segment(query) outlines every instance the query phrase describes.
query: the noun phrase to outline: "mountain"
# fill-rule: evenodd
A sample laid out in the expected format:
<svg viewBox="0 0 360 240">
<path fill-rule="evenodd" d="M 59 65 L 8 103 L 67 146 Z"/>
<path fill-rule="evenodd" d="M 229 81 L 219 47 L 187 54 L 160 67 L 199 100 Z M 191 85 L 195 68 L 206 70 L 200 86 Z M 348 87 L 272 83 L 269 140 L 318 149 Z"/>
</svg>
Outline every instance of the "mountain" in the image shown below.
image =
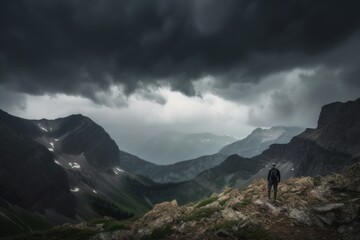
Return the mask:
<svg viewBox="0 0 360 240">
<path fill-rule="evenodd" d="M 21 207 L 35 211 L 43 212 L 47 208 L 52 208 L 68 217 L 75 217 L 75 212 L 74 207 L 75 199 L 69 192 L 70 187 L 65 172 L 58 166 L 54 163 L 52 155 L 47 148 L 37 142 L 32 140 L 29 136 L 37 137 L 42 133 L 32 124 L 17 118 L 13 118 L 0 110 L 0 142 L 0 189 L 1 197 Z M 41 194 L 41 198 L 37 197 Z"/>
<path fill-rule="evenodd" d="M 153 181 L 161 183 L 168 182 L 179 182 L 192 180 L 199 174 L 204 171 L 219 165 L 229 156 L 235 154 L 239 154 L 245 157 L 255 156 L 270 147 L 271 144 L 278 143 L 288 143 L 292 137 L 302 132 L 304 129 L 296 127 L 284 127 L 281 126 L 277 127 L 273 127 L 269 129 L 265 129 L 257 128 L 248 136 L 244 139 L 232 143 L 224 147 L 216 154 L 202 156 L 197 158 L 168 165 L 164 165 L 148 166 L 149 167 L 134 170 L 136 174 L 140 174 L 152 179 Z"/>
<path fill-rule="evenodd" d="M 271 163 L 275 162 L 280 170 L 284 179 L 294 177 L 324 175 L 333 172 L 338 172 L 353 163 L 359 161 L 360 151 L 360 99 L 343 103 L 337 102 L 323 106 L 319 117 L 317 129 L 307 129 L 299 135 L 292 138 L 290 142 L 286 144 L 274 144 L 260 155 L 250 158 L 244 158 L 237 155 L 232 155 L 219 165 L 202 173 L 193 180 L 206 188 L 215 191 L 220 191 L 225 186 L 243 187 L 250 183 L 253 179 L 266 177 Z"/>
<path fill-rule="evenodd" d="M 208 155 L 216 153 L 224 146 L 237 140 L 228 136 L 220 136 L 209 133 L 201 133 L 187 134 L 174 131 L 165 131 L 148 139 L 141 144 L 137 144 L 138 148 L 134 150 L 135 154 L 144 158 L 154 163 L 162 165 L 171 164 L 188 159 L 194 159 L 200 156 Z"/>
<path fill-rule="evenodd" d="M 111 214 L 120 218 L 142 213 L 150 209 L 153 204 L 176 197 L 181 202 L 187 202 L 201 197 L 209 193 L 199 185 L 184 183 L 162 185 L 132 173 L 135 169 L 146 168 L 154 165 L 128 153 L 119 150 L 116 144 L 105 130 L 90 119 L 81 115 L 72 115 L 68 117 L 51 120 L 44 119 L 38 120 L 27 120 L 12 116 L 0 110 L 0 181 L 0 225 L 5 227 L 1 234 L 9 234 L 21 231 L 26 231 L 64 222 L 75 222 Z"/>
<path fill-rule="evenodd" d="M 176 201 L 166 202 L 155 205 L 153 209 L 139 218 L 121 221 L 113 219 L 101 219 L 94 223 L 83 223 L 75 225 L 66 225 L 40 233 L 45 238 L 65 236 L 71 239 L 78 239 L 82 235 L 84 239 L 96 240 L 141 239 L 210 239 L 214 240 L 229 239 L 253 239 L 268 240 L 272 239 L 285 240 L 289 239 L 296 240 L 308 239 L 312 240 L 343 239 L 355 240 L 359 238 L 360 227 L 359 220 L 360 203 L 359 199 L 360 191 L 360 163 L 352 166 L 341 174 L 332 174 L 322 177 L 311 177 L 293 178 L 280 183 L 277 201 L 267 200 L 267 184 L 265 180 L 261 179 L 256 180 L 243 190 L 227 188 L 219 194 L 215 194 L 198 202 L 180 206 Z M 17 239 L 38 239 L 39 233 L 25 235 Z"/>
<path fill-rule="evenodd" d="M 241 140 L 237 141 L 222 148 L 219 153 L 230 156 L 230 155 L 235 154 L 244 157 L 253 157 L 260 154 L 265 150 L 269 148 L 269 146 L 276 143 L 280 144 L 287 143 L 295 136 L 299 134 L 305 130 L 304 128 L 296 127 L 291 127 L 278 126 L 267 129 L 257 128 L 249 135 L 245 138 Z"/>
</svg>

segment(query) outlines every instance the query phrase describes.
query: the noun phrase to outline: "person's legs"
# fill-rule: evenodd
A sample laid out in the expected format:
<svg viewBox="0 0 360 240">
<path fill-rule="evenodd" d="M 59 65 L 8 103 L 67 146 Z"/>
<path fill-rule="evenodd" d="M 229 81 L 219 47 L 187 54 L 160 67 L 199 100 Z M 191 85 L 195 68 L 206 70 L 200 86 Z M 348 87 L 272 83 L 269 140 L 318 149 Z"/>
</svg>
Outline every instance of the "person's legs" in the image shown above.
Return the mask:
<svg viewBox="0 0 360 240">
<path fill-rule="evenodd" d="M 278 182 L 274 182 L 273 184 L 274 188 L 274 200 L 276 200 L 277 192 Z"/>
<path fill-rule="evenodd" d="M 270 199 L 271 191 L 271 190 L 273 183 L 272 181 L 268 181 L 268 199 Z"/>
</svg>

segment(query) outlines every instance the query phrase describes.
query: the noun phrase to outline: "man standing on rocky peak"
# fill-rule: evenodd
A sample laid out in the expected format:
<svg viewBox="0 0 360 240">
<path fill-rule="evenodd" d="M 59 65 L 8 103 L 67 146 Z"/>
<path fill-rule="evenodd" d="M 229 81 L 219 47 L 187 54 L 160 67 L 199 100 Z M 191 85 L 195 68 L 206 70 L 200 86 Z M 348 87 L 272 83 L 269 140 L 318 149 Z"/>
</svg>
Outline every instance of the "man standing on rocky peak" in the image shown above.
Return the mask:
<svg viewBox="0 0 360 240">
<path fill-rule="evenodd" d="M 272 186 L 274 189 L 274 201 L 276 201 L 277 191 L 278 183 L 280 182 L 281 178 L 280 171 L 276 168 L 276 164 L 274 163 L 273 162 L 272 167 L 269 171 L 268 176 L 268 199 L 270 199 L 271 191 Z"/>
</svg>

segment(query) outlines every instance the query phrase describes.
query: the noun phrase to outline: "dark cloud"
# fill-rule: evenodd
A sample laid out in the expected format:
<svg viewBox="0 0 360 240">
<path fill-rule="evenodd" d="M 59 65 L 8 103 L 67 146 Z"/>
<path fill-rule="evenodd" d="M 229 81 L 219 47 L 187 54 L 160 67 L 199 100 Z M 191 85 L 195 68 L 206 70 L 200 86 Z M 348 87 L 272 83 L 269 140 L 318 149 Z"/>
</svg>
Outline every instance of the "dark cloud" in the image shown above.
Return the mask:
<svg viewBox="0 0 360 240">
<path fill-rule="evenodd" d="M 258 0 L 170 0 L 55 0 L 51 1 L 35 0 L 0 1 L 0 83 L 19 91 L 35 94 L 63 92 L 69 94 L 83 95 L 96 101 L 100 101 L 95 93 L 100 90 L 108 90 L 112 84 L 122 84 L 126 93 L 130 94 L 143 86 L 158 86 L 164 82 L 170 84 L 171 88 L 189 95 L 196 94 L 191 81 L 203 76 L 212 75 L 219 77 L 227 86 L 233 82 L 257 82 L 265 75 L 300 66 L 316 64 L 331 64 L 323 56 L 346 41 L 359 29 L 360 19 L 360 2 L 354 1 L 323 0 L 319 1 L 303 0 L 278 1 Z M 358 66 L 352 66 L 356 77 L 348 75 L 349 83 L 356 81 Z M 336 66 L 346 68 L 343 63 L 335 62 Z"/>
<path fill-rule="evenodd" d="M 338 69 L 333 69 L 325 67 L 320 67 L 310 71 L 298 72 L 292 72 L 291 81 L 285 85 L 280 76 L 278 81 L 273 82 L 274 87 L 260 90 L 258 91 L 270 97 L 256 101 L 250 106 L 248 124 L 254 126 L 266 126 L 283 125 L 309 127 L 316 127 L 317 120 L 322 106 L 332 102 L 339 101 L 343 102 L 356 99 L 360 97 L 360 88 L 355 87 L 347 81 L 343 81 L 349 73 Z M 286 75 L 282 77 L 287 78 Z"/>
</svg>

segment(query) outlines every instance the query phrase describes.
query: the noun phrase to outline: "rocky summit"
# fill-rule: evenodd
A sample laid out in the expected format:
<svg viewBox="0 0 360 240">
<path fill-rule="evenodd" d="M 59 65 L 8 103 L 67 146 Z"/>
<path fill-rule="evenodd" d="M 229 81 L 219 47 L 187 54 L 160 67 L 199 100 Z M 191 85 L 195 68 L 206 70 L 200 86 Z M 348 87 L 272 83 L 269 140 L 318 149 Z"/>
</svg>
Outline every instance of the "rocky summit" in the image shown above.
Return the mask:
<svg viewBox="0 0 360 240">
<path fill-rule="evenodd" d="M 79 225 L 68 225 L 69 228 L 82 230 L 86 229 L 93 231 L 89 240 L 149 239 L 332 239 L 355 240 L 360 238 L 360 164 L 358 163 L 348 168 L 343 174 L 332 174 L 325 176 L 294 178 L 279 183 L 278 197 L 276 201 L 267 199 L 267 182 L 263 179 L 254 180 L 248 187 L 242 190 L 227 188 L 220 194 L 215 194 L 198 202 L 180 206 L 175 200 L 155 205 L 152 210 L 139 218 L 122 221 L 108 219 L 97 223 L 83 223 Z M 117 230 L 109 230 L 109 226 L 117 226 Z"/>
</svg>

